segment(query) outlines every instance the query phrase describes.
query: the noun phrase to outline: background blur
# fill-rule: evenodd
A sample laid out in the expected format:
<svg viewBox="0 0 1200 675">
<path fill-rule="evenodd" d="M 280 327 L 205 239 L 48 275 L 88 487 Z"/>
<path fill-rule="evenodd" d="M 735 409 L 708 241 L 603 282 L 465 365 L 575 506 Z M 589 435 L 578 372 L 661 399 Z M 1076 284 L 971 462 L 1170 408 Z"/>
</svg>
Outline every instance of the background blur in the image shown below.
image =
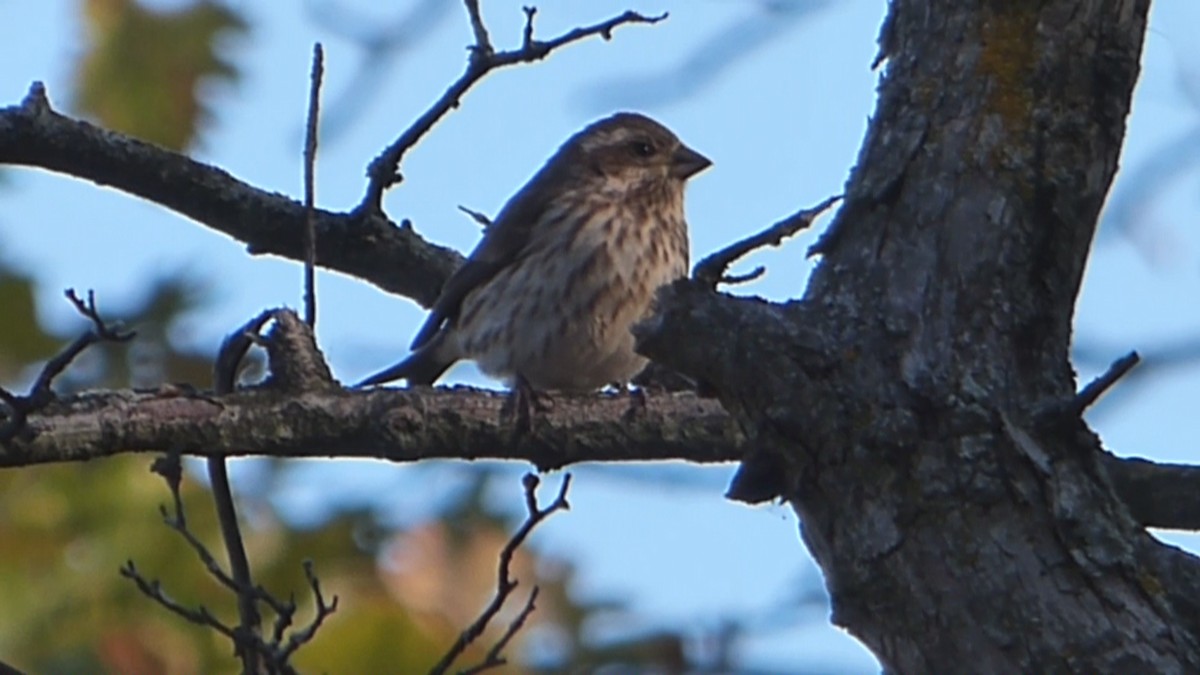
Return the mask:
<svg viewBox="0 0 1200 675">
<path fill-rule="evenodd" d="M 388 193 L 384 207 L 434 241 L 469 250 L 480 230 L 458 205 L 493 214 L 568 136 L 595 118 L 626 108 L 651 114 L 716 163 L 690 184 L 688 212 L 697 257 L 842 190 L 873 107 L 875 38 L 886 8 L 883 0 L 597 0 L 587 3 L 545 0 L 536 21 L 543 38 L 632 9 L 671 16 L 657 27 L 630 26 L 555 53 L 547 61 L 491 74 L 404 161 L 405 182 Z M 0 105 L 16 105 L 34 80 L 44 81 L 55 107 L 190 153 L 264 189 L 301 196 L 301 138 L 313 41 L 325 44 L 326 66 L 317 196 L 325 209 L 349 209 L 363 194 L 365 165 L 461 73 L 471 35 L 462 4 L 451 0 L 311 0 L 300 3 L 205 2 L 198 0 L 0 1 Z M 518 572 L 526 590 L 536 576 L 544 591 L 535 622 L 509 652 L 531 671 L 604 663 L 664 672 L 853 673 L 877 671 L 877 663 L 854 639 L 830 625 L 821 576 L 798 540 L 796 517 L 785 507 L 746 508 L 720 497 L 734 467 L 676 465 L 576 466 L 571 509 L 539 527 Z M 520 465 L 255 460 L 234 465 L 257 577 L 276 593 L 305 595 L 299 560 L 312 557 L 327 591 L 341 595 L 342 607 L 296 662 L 312 672 L 421 672 L 436 660 L 492 592 L 496 551 L 522 513 Z M 59 382 L 67 388 L 209 382 L 209 360 L 223 336 L 265 307 L 300 304 L 302 269 L 294 262 L 250 256 L 234 241 L 128 195 L 41 171 L 3 168 L 0 176 L 0 384 L 23 392 L 41 363 L 85 327 L 62 295 L 64 288 L 94 289 L 105 317 L 123 319 L 141 332 L 130 346 L 93 348 Z M 1078 308 L 1075 362 L 1084 382 L 1134 347 L 1146 362 L 1089 414 L 1108 446 L 1118 453 L 1194 463 L 1195 402 L 1200 396 L 1200 169 L 1200 4 L 1182 2 L 1157 2 L 1121 172 L 1104 217 Z M 191 673 L 233 671 L 226 644 L 142 599 L 115 571 L 129 557 L 181 599 L 232 611 L 180 540 L 161 525 L 157 509 L 169 496 L 143 456 L 0 473 L 0 659 L 36 673 Z M 414 303 L 337 274 L 320 273 L 318 337 L 339 378 L 351 382 L 401 357 L 423 313 Z M 800 296 L 812 263 L 803 256 L 814 231 L 742 264 L 768 266 L 766 278 L 733 291 L 779 299 Z M 483 0 L 496 48 L 516 47 L 524 20 L 519 1 Z M 206 487 L 197 473 L 184 486 L 195 528 L 216 544 Z M 468 365 L 451 373 L 454 380 L 487 385 Z M 1157 534 L 1194 549 L 1195 535 Z"/>
</svg>

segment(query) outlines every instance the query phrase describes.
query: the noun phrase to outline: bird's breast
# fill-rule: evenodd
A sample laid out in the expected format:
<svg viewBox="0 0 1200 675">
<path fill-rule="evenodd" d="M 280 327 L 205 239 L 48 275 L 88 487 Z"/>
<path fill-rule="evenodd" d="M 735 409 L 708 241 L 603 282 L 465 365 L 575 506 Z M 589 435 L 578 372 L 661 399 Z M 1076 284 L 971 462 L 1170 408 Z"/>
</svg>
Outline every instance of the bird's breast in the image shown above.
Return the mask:
<svg viewBox="0 0 1200 675">
<path fill-rule="evenodd" d="M 520 258 L 466 297 L 456 330 L 464 354 L 476 360 L 485 372 L 503 377 L 521 374 L 535 387 L 550 389 L 590 389 L 630 379 L 645 365 L 645 359 L 635 354 L 631 326 L 646 314 L 659 287 L 685 275 L 688 262 L 687 234 L 681 210 L 653 213 L 618 203 L 592 207 L 576 218 L 560 218 L 538 231 L 538 237 Z"/>
</svg>

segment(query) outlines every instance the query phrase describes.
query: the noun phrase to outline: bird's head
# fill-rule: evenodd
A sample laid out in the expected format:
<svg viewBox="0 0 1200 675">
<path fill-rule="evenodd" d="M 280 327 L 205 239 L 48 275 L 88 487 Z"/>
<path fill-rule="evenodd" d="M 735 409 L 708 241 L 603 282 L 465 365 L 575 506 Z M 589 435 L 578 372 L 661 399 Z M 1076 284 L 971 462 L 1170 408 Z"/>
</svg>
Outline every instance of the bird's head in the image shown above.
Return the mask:
<svg viewBox="0 0 1200 675">
<path fill-rule="evenodd" d="M 619 113 L 589 125 L 569 140 L 560 151 L 585 180 L 602 178 L 608 190 L 627 193 L 660 187 L 680 188 L 686 180 L 711 165 L 710 160 L 685 145 L 667 128 L 646 116 L 634 113 Z"/>
</svg>

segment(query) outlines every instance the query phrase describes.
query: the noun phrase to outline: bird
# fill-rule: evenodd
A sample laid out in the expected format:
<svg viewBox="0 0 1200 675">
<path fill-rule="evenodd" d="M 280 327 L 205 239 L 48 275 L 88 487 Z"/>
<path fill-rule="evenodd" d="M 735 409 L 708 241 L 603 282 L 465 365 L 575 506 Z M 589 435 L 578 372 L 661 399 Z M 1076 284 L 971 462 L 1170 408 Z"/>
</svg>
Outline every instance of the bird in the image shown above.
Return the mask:
<svg viewBox="0 0 1200 675">
<path fill-rule="evenodd" d="M 712 164 L 708 158 L 685 145 L 667 127 L 640 113 L 620 112 L 590 124 L 563 143 L 535 175 L 502 207 L 466 260 L 446 282 L 404 360 L 358 383 L 362 387 L 404 379 L 411 385 L 431 385 L 458 360 L 475 360 L 481 371 L 512 386 L 539 391 L 582 392 L 628 383 L 648 362 L 635 351 L 631 327 L 651 311 L 657 289 L 687 275 L 689 263 L 688 231 L 684 211 L 685 182 Z"/>
</svg>

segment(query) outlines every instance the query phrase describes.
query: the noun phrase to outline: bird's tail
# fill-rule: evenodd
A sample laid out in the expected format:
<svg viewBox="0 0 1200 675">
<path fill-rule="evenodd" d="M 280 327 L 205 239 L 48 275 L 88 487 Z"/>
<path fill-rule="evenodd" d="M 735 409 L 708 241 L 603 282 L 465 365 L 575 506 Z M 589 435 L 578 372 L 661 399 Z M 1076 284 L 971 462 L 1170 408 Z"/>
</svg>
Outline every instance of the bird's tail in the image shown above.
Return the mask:
<svg viewBox="0 0 1200 675">
<path fill-rule="evenodd" d="M 410 385 L 431 385 L 457 360 L 457 356 L 449 356 L 443 353 L 444 336 L 440 336 L 428 342 L 400 362 L 357 383 L 356 388 L 371 386 L 402 379 L 407 380 Z"/>
</svg>

